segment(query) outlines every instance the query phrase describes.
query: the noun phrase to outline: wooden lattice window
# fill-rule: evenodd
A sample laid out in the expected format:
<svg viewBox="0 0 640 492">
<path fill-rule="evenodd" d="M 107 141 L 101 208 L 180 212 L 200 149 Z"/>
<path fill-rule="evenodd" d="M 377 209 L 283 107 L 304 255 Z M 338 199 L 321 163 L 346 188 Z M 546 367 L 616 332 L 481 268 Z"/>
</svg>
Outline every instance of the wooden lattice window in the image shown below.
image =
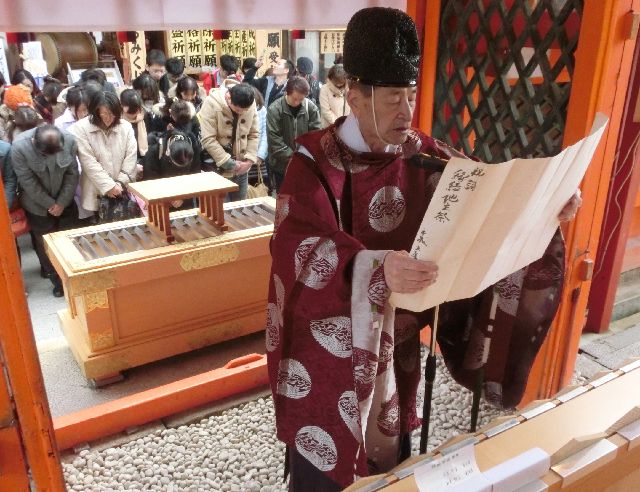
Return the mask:
<svg viewBox="0 0 640 492">
<path fill-rule="evenodd" d="M 433 135 L 470 155 L 474 155 L 487 162 L 498 162 L 518 157 L 536 157 L 553 155 L 561 149 L 574 66 L 584 0 L 442 0 L 433 126 Z"/>
</svg>

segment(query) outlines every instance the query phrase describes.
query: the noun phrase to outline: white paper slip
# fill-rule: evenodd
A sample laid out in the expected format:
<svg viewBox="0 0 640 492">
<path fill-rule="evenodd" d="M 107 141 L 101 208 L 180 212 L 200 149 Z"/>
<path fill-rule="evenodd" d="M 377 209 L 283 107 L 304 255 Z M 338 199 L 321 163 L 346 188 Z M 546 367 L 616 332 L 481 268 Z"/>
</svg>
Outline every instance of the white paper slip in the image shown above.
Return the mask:
<svg viewBox="0 0 640 492">
<path fill-rule="evenodd" d="M 612 371 L 588 383 L 590 385 L 594 388 L 598 387 L 618 377 L 617 373 Z"/>
<path fill-rule="evenodd" d="M 617 445 L 607 439 L 603 439 L 571 456 L 554 466 L 551 469 L 563 478 L 563 486 L 567 485 L 579 479 L 590 469 L 595 466 L 602 466 L 615 458 L 615 452 L 618 450 Z M 595 463 L 600 461 L 599 465 Z"/>
<path fill-rule="evenodd" d="M 547 402 L 537 406 L 531 409 L 521 413 L 521 416 L 528 420 L 539 415 L 556 407 L 556 404 L 552 402 Z"/>
<path fill-rule="evenodd" d="M 488 429 L 483 432 L 487 438 L 492 437 L 501 433 L 519 424 L 519 420 L 517 418 L 513 418 L 508 420 Z"/>
<path fill-rule="evenodd" d="M 492 485 L 492 492 L 511 492 L 523 483 L 528 483 L 540 478 L 546 474 L 550 467 L 550 454 L 539 448 L 533 448 L 484 472 L 484 475 Z"/>
<path fill-rule="evenodd" d="M 627 364 L 619 368 L 622 372 L 627 373 L 633 370 L 640 368 L 640 358 L 638 358 L 638 359 Z"/>
<path fill-rule="evenodd" d="M 640 444 L 640 420 L 631 423 L 619 430 L 618 433 L 630 442 L 628 448 L 630 450 L 634 448 Z"/>
<path fill-rule="evenodd" d="M 402 479 L 410 475 L 414 474 L 416 468 L 434 460 L 434 457 L 425 457 L 425 459 L 412 464 L 396 471 L 393 474 L 400 479 Z"/>
<path fill-rule="evenodd" d="M 468 445 L 454 452 L 416 468 L 414 475 L 415 482 L 420 492 L 471 492 L 491 492 L 491 486 L 478 468 L 475 458 L 475 449 L 474 445 Z"/>
<path fill-rule="evenodd" d="M 514 490 L 513 492 L 543 492 L 548 491 L 549 487 L 546 483 L 541 480 L 536 480 L 519 488 Z"/>
<path fill-rule="evenodd" d="M 588 388 L 585 386 L 579 386 L 570 391 L 558 396 L 554 398 L 564 403 L 588 391 Z"/>
</svg>

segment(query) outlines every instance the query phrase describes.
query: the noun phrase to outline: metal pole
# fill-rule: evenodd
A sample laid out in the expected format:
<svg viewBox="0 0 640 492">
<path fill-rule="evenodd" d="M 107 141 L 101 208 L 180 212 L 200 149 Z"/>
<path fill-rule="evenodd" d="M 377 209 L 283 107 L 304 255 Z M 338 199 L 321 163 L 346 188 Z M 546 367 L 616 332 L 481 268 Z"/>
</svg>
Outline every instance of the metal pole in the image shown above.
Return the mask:
<svg viewBox="0 0 640 492">
<path fill-rule="evenodd" d="M 474 387 L 472 404 L 471 413 L 471 419 L 470 432 L 474 433 L 477 429 L 477 425 L 479 416 L 479 409 L 482 392 L 483 385 L 484 381 L 484 367 L 480 367 L 476 373 L 476 379 Z"/>
<path fill-rule="evenodd" d="M 431 334 L 429 353 L 425 366 L 425 390 L 423 406 L 423 412 L 420 445 L 420 454 L 424 454 L 427 449 L 427 445 L 429 430 L 431 410 L 433 386 L 436 373 L 436 341 L 438 324 L 439 310 L 439 306 L 435 306 L 434 319 Z"/>
</svg>

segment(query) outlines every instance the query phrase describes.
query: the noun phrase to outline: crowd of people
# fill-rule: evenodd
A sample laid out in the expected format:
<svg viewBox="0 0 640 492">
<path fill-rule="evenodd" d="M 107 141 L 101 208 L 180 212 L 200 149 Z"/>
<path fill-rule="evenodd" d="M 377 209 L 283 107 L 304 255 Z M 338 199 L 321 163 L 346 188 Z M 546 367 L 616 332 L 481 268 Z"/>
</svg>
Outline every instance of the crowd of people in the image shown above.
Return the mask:
<svg viewBox="0 0 640 492">
<path fill-rule="evenodd" d="M 202 76 L 200 82 L 185 73 L 184 63 L 178 58 L 167 58 L 161 50 L 153 49 L 148 52 L 146 70 L 127 87 L 117 90 L 98 67 L 85 70 L 78 82 L 67 87 L 55 78 L 46 77 L 41 88 L 28 70 L 16 70 L 9 84 L 0 79 L 0 156 L 5 193 L 10 207 L 24 209 L 33 245 L 40 262 L 42 277 L 51 279 L 54 296 L 63 296 L 63 287 L 44 250 L 43 234 L 113 220 L 113 216 L 101 213 L 104 200 L 134 200 L 125 193 L 129 182 L 203 172 L 216 172 L 238 184 L 238 191 L 227 195 L 227 201 L 246 199 L 249 184 L 257 181 L 260 172 L 271 193 L 277 193 L 282 184 L 288 160 L 296 149 L 296 138 L 307 132 L 325 127 L 350 111 L 346 101 L 346 75 L 341 65 L 332 66 L 325 86 L 313 75 L 313 61 L 301 56 L 295 65 L 289 60 L 281 59 L 261 76 L 256 75 L 263 63 L 254 57 L 241 61 L 230 55 L 221 55 L 218 68 Z M 192 208 L 195 202 L 176 201 L 171 204 L 174 209 Z"/>
<path fill-rule="evenodd" d="M 443 173 L 444 163 L 461 152 L 411 127 L 416 103 L 421 50 L 415 23 L 403 10 L 371 6 L 355 13 L 347 26 L 343 46 L 344 64 L 331 67 L 326 85 L 315 80 L 311 60 L 299 57 L 296 65 L 284 58 L 259 78 L 260 60 L 221 56 L 219 67 L 199 84 L 185 75 L 182 63 L 156 50 L 149 51 L 147 71 L 134 80 L 131 88 L 116 94 L 100 70 L 86 70 L 80 83 L 65 89 L 50 79 L 40 92 L 27 72 L 17 73 L 0 109 L 2 139 L 0 154 L 7 198 L 14 203 L 16 182 L 44 273 L 62 293 L 59 283 L 42 250 L 42 234 L 60 228 L 67 219 L 99 221 L 101 202 L 122 196 L 129 181 L 199 172 L 217 172 L 235 181 L 239 188 L 228 200 L 245 198 L 251 169 L 266 168 L 274 191 L 279 192 L 271 249 L 272 259 L 265 332 L 267 361 L 275 411 L 277 436 L 286 446 L 285 470 L 290 474 L 289 491 L 341 491 L 360 477 L 387 472 L 411 454 L 411 433 L 421 425 L 416 401 L 421 374 L 420 328 L 437 323 L 439 347 L 452 377 L 470 389 L 478 386 L 477 366 L 495 370 L 482 372 L 482 394 L 494 405 L 511 407 L 521 400 L 531 368 L 558 308 L 564 275 L 564 247 L 560 228 L 540 259 L 471 298 L 440 304 L 437 318 L 433 310 L 415 313 L 394 308 L 389 301 L 392 293 L 415 293 L 438 281 L 439 265 L 408 254 Z M 558 214 L 559 223 L 573 219 L 582 201 L 578 191 Z M 56 117 L 56 103 L 65 91 L 66 110 Z"/>
</svg>

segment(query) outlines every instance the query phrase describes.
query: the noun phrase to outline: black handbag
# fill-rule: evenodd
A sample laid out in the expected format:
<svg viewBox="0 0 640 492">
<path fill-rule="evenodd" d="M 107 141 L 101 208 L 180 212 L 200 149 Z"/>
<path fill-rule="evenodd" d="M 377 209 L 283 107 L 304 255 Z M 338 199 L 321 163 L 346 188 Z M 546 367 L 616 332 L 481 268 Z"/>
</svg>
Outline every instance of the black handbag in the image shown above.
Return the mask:
<svg viewBox="0 0 640 492">
<path fill-rule="evenodd" d="M 125 186 L 121 184 L 123 190 L 121 195 L 113 198 L 106 196 L 99 197 L 98 210 L 98 223 L 106 223 L 125 220 L 135 218 L 141 216 L 141 210 L 136 200 L 130 195 Z"/>
</svg>

